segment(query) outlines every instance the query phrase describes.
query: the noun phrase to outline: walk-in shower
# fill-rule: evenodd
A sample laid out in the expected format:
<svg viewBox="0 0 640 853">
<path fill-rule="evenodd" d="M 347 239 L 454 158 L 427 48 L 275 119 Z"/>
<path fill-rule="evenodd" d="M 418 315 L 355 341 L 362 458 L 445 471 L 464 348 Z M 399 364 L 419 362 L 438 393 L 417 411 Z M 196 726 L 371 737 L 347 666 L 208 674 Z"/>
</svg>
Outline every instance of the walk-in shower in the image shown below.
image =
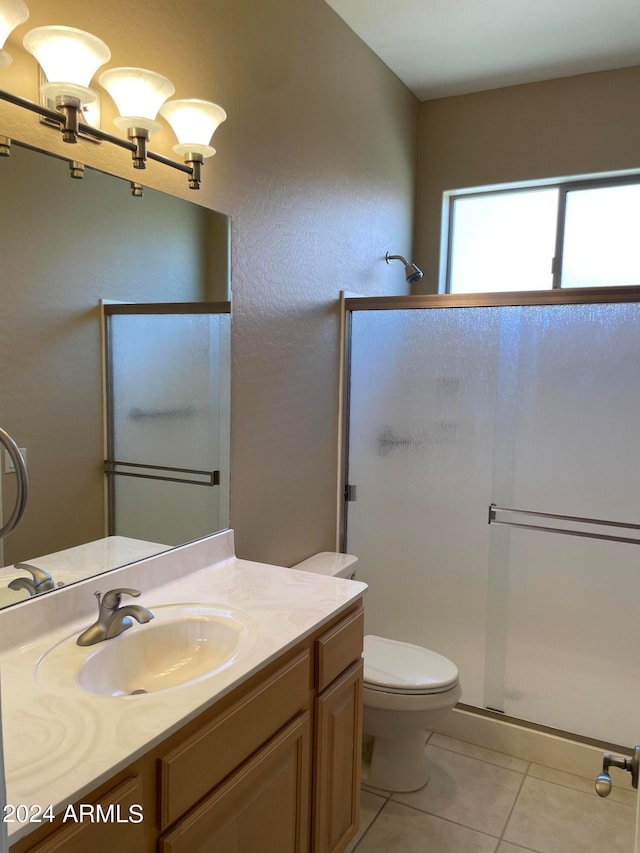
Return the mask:
<svg viewBox="0 0 640 853">
<path fill-rule="evenodd" d="M 363 580 L 371 582 L 367 603 L 367 632 L 430 647 L 456 662 L 460 670 L 463 703 L 598 740 L 630 745 L 637 741 L 637 708 L 640 702 L 640 622 L 633 615 L 634 602 L 640 599 L 640 339 L 640 289 L 610 289 L 519 294 L 349 299 L 348 462 L 345 492 L 358 498 L 346 504 L 346 550 L 359 556 Z"/>
</svg>

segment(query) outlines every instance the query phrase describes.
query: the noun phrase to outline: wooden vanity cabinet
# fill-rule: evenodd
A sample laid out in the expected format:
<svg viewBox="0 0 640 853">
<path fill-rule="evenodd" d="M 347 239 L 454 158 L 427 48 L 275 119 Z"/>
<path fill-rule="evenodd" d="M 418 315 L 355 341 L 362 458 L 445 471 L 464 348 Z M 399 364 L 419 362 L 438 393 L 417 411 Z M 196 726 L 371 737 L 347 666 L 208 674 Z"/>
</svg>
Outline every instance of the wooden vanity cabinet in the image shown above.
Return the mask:
<svg viewBox="0 0 640 853">
<path fill-rule="evenodd" d="M 212 853 L 341 853 L 358 829 L 362 711 L 362 674 L 363 610 L 359 602 L 324 628 L 291 649 L 145 755 L 81 800 L 82 804 L 100 804 L 103 814 L 118 815 L 121 821 L 64 823 L 60 814 L 52 824 L 43 825 L 10 847 L 10 853 Z M 127 821 L 133 805 L 142 807 L 144 821 Z"/>
</svg>

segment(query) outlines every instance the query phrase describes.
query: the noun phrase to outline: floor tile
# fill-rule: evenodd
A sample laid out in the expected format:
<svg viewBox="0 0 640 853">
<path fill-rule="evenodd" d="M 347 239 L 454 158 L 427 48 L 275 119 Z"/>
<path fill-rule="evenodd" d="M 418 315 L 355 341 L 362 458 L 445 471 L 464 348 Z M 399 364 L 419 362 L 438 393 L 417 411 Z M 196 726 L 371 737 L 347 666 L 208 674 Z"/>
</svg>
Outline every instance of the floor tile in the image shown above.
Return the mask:
<svg viewBox="0 0 640 853">
<path fill-rule="evenodd" d="M 408 794 L 394 794 L 391 799 L 406 804 L 471 828 L 499 837 L 504 828 L 524 778 L 523 774 L 435 747 L 427 746 L 427 755 L 430 765 L 430 779 L 427 785 L 419 791 Z"/>
<path fill-rule="evenodd" d="M 379 812 L 386 802 L 385 798 L 366 791 L 361 791 L 360 824 L 358 833 L 353 840 L 345 850 L 344 853 L 351 853 L 368 829 Z"/>
<path fill-rule="evenodd" d="M 495 853 L 499 839 L 489 836 L 388 800 L 377 818 L 358 846 L 356 853 L 425 853 L 429 851 L 436 853 Z"/>
<path fill-rule="evenodd" d="M 527 848 L 512 844 L 508 842 L 502 842 L 495 853 L 536 853 L 536 851 L 531 851 L 531 848 Z"/>
<path fill-rule="evenodd" d="M 544 853 L 590 853 L 595 850 L 605 850 L 609 853 L 628 853 L 632 848 L 635 817 L 634 807 L 619 802 L 601 799 L 584 792 L 527 776 L 504 834 L 504 840 Z"/>
<path fill-rule="evenodd" d="M 527 775 L 540 779 L 575 789 L 597 796 L 595 789 L 595 777 L 589 779 L 539 765 L 531 764 Z M 612 773 L 613 787 L 608 797 L 609 801 L 617 801 L 634 806 L 636 799 L 636 793 L 616 786 L 616 773 L 615 768 Z"/>
<path fill-rule="evenodd" d="M 525 773 L 529 765 L 528 761 L 488 749 L 453 738 L 435 733 L 434 732 L 429 740 L 429 746 L 435 746 L 482 760 L 495 765 L 504 767 L 521 773 Z"/>
</svg>

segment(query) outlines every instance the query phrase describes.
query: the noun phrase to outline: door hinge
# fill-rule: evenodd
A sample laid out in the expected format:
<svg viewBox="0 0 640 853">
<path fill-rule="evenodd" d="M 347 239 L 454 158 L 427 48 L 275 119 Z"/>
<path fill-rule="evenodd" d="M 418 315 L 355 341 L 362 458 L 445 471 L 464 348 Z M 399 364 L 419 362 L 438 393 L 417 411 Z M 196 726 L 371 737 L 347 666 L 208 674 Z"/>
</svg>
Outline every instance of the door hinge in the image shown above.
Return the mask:
<svg viewBox="0 0 640 853">
<path fill-rule="evenodd" d="M 344 501 L 356 501 L 356 485 L 346 485 L 344 492 Z"/>
</svg>

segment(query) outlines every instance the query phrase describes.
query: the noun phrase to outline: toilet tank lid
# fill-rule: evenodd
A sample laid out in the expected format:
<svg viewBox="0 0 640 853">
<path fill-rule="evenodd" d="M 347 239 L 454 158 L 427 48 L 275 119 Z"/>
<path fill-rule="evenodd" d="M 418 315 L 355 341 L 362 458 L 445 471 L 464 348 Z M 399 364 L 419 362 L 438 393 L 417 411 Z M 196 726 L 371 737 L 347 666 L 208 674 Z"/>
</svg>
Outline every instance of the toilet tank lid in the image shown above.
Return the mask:
<svg viewBox="0 0 640 853">
<path fill-rule="evenodd" d="M 421 689 L 425 692 L 438 692 L 452 687 L 458 682 L 459 674 L 457 667 L 452 661 L 433 651 L 420 646 L 367 634 L 364 639 L 364 674 L 365 684 L 400 691 Z"/>
<path fill-rule="evenodd" d="M 292 568 L 308 572 L 338 577 L 350 577 L 356 570 L 358 566 L 358 558 L 354 555 L 332 552 L 320 552 L 293 566 Z"/>
</svg>

